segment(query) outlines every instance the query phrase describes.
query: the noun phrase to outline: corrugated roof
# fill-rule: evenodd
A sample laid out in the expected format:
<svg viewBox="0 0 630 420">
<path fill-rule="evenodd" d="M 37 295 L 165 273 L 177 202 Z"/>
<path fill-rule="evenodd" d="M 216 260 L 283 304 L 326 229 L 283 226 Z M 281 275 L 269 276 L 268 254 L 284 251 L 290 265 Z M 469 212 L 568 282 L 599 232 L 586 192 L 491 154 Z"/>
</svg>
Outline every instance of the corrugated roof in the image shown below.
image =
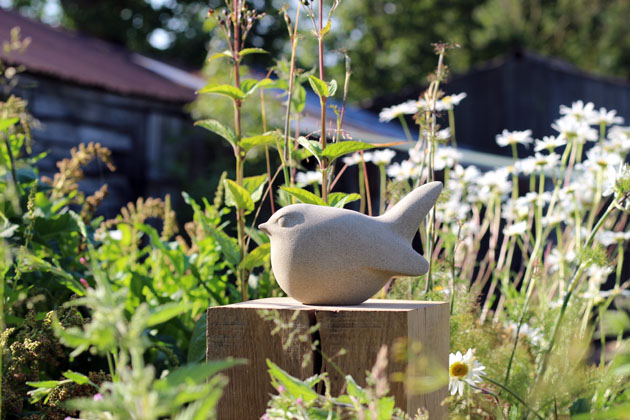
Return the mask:
<svg viewBox="0 0 630 420">
<path fill-rule="evenodd" d="M 20 27 L 22 36 L 31 38 L 31 43 L 25 53 L 6 55 L 0 48 L 0 57 L 10 63 L 24 65 L 29 72 L 41 74 L 78 84 L 102 89 L 125 95 L 138 96 L 172 102 L 189 102 L 195 99 L 194 89 L 180 85 L 145 68 L 134 59 L 134 54 L 119 46 L 113 45 L 98 39 L 43 24 L 21 16 L 15 12 L 0 8 L 0 41 L 10 40 L 10 29 Z"/>
</svg>

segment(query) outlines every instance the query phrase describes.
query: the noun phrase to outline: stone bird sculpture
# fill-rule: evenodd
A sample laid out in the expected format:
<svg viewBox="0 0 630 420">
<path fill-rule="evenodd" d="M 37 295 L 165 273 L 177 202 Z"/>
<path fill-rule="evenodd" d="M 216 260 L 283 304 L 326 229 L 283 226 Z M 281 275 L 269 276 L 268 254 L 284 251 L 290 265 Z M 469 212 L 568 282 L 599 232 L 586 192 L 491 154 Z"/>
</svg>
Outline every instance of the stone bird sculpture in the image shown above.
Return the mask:
<svg viewBox="0 0 630 420">
<path fill-rule="evenodd" d="M 320 305 L 357 305 L 372 297 L 391 277 L 424 275 L 428 270 L 428 261 L 411 247 L 411 242 L 422 221 L 436 202 L 442 189 L 442 182 L 432 182 L 415 189 L 384 214 L 377 217 L 370 217 L 353 210 L 305 204 L 289 205 L 276 212 L 267 222 L 258 227 L 270 236 L 272 269 L 279 285 L 288 295 L 305 304 Z"/>
</svg>

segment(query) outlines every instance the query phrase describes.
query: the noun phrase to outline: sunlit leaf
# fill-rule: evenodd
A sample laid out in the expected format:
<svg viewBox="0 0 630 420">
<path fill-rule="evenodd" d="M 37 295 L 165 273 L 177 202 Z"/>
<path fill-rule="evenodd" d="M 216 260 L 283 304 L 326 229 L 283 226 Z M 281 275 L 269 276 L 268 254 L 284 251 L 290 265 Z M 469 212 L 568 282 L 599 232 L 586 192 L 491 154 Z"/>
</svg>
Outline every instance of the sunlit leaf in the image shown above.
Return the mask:
<svg viewBox="0 0 630 420">
<path fill-rule="evenodd" d="M 217 94 L 229 97 L 236 100 L 242 100 L 245 96 L 244 92 L 240 89 L 234 86 L 230 85 L 210 85 L 205 87 L 198 91 L 198 93 L 206 93 Z"/>
<path fill-rule="evenodd" d="M 6 119 L 0 119 L 0 131 L 5 131 L 9 128 L 16 124 L 18 121 L 19 123 L 19 118 L 8 118 Z"/>
<path fill-rule="evenodd" d="M 155 382 L 154 388 L 157 390 L 164 390 L 177 387 L 184 384 L 202 384 L 208 378 L 221 371 L 237 365 L 247 364 L 247 360 L 228 358 L 223 360 L 218 360 L 201 363 L 191 363 L 177 369 L 168 374 L 166 377 Z"/>
<path fill-rule="evenodd" d="M 255 89 L 269 87 L 274 84 L 271 79 L 265 78 L 260 80 L 252 79 L 246 79 L 241 82 L 241 89 L 243 93 L 243 98 L 247 97 L 254 93 L 257 90 Z"/>
<path fill-rule="evenodd" d="M 267 360 L 267 365 L 269 366 L 269 370 L 273 385 L 277 388 L 280 384 L 285 388 L 285 392 L 290 395 L 295 399 L 300 398 L 307 404 L 310 403 L 318 398 L 318 394 L 305 383 L 283 371 L 280 367 L 275 364 L 268 359 Z"/>
<path fill-rule="evenodd" d="M 86 376 L 80 373 L 74 372 L 69 370 L 65 372 L 64 371 L 63 376 L 71 380 L 77 384 L 82 385 L 86 384 L 91 383 L 90 379 Z"/>
<path fill-rule="evenodd" d="M 243 179 L 243 187 L 250 193 L 251 199 L 255 202 L 259 201 L 263 194 L 267 179 L 267 175 L 263 174 L 257 176 L 247 177 Z"/>
<path fill-rule="evenodd" d="M 226 179 L 224 181 L 226 196 L 225 195 L 226 204 L 230 206 L 235 207 L 240 210 L 244 210 L 246 215 L 247 214 L 254 210 L 255 207 L 254 202 L 250 194 L 246 189 L 242 187 L 232 180 Z"/>
<path fill-rule="evenodd" d="M 260 146 L 266 145 L 275 144 L 277 136 L 276 134 L 264 134 L 262 135 L 247 137 L 242 139 L 240 144 L 242 148 L 246 151 L 248 151 L 255 147 Z"/>
<path fill-rule="evenodd" d="M 174 302 L 170 302 L 153 309 L 150 312 L 150 314 L 146 321 L 147 327 L 150 327 L 161 324 L 181 314 L 190 310 L 194 305 L 191 303 Z"/>
<path fill-rule="evenodd" d="M 240 249 L 236 240 L 221 230 L 209 224 L 202 218 L 202 223 L 204 230 L 214 238 L 218 243 L 222 253 L 226 260 L 226 262 L 232 266 L 232 268 L 236 267 L 239 263 L 241 258 L 240 255 Z"/>
<path fill-rule="evenodd" d="M 261 48 L 245 48 L 238 53 L 241 58 L 247 55 L 256 54 L 265 54 L 269 53 L 265 50 Z"/>
<path fill-rule="evenodd" d="M 331 97 L 335 95 L 337 88 L 337 83 L 335 79 L 334 79 L 330 81 L 327 88 L 328 88 L 328 96 Z"/>
<path fill-rule="evenodd" d="M 203 362 L 205 360 L 207 340 L 206 341 L 207 316 L 207 312 L 204 312 L 200 318 L 195 323 L 188 346 L 187 361 L 189 363 Z"/>
<path fill-rule="evenodd" d="M 312 140 L 309 140 L 302 136 L 298 137 L 298 143 L 304 147 L 307 150 L 316 158 L 318 162 L 321 162 L 322 153 L 320 144 L 316 141 Z"/>
<path fill-rule="evenodd" d="M 207 119 L 198 121 L 194 124 L 204 128 L 220 136 L 224 139 L 228 141 L 235 148 L 237 144 L 237 137 L 233 129 L 224 125 L 218 121 L 213 119 Z"/>
<path fill-rule="evenodd" d="M 270 252 L 271 244 L 267 243 L 259 246 L 246 256 L 242 264 L 243 268 L 251 271 L 256 267 L 262 266 L 268 262 L 270 257 Z"/>
<path fill-rule="evenodd" d="M 286 187 L 284 186 L 280 188 L 285 191 L 302 203 L 318 205 L 327 206 L 327 205 L 321 198 L 314 194 L 306 190 L 300 188 L 294 187 Z"/>
<path fill-rule="evenodd" d="M 313 75 L 311 75 L 308 80 L 314 92 L 321 98 L 326 97 L 329 95 L 328 86 L 326 83 L 317 77 Z"/>
<path fill-rule="evenodd" d="M 225 51 L 217 53 L 214 54 L 209 57 L 207 61 L 209 62 L 214 60 L 214 59 L 226 57 L 224 58 L 232 58 L 232 54 L 230 50 L 225 50 Z"/>
<path fill-rule="evenodd" d="M 331 162 L 336 159 L 347 154 L 353 153 L 361 150 L 365 150 L 372 149 L 377 146 L 372 144 L 356 141 L 344 141 L 328 145 L 322 153 L 322 156 L 327 157 Z"/>
<path fill-rule="evenodd" d="M 328 205 L 332 207 L 343 208 L 347 204 L 351 202 L 356 201 L 361 199 L 360 195 L 356 193 L 348 194 L 339 192 L 335 192 L 329 194 L 327 198 Z"/>
<path fill-rule="evenodd" d="M 306 102 L 306 95 L 307 93 L 305 88 L 301 84 L 297 84 L 294 90 L 292 98 L 292 105 L 294 112 L 301 113 L 304 109 Z"/>
</svg>

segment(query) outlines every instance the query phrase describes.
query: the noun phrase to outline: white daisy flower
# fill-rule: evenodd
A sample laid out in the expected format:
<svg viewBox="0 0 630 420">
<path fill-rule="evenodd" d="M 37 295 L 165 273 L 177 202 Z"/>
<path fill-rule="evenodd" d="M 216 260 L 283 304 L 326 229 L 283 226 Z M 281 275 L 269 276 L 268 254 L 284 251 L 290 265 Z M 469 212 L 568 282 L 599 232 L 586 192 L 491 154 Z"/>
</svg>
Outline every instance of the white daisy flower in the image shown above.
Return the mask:
<svg viewBox="0 0 630 420">
<path fill-rule="evenodd" d="M 552 273 L 559 271 L 561 262 L 570 263 L 576 260 L 576 255 L 574 251 L 562 252 L 557 248 L 553 248 L 545 260 L 545 264 L 549 267 L 549 272 Z"/>
<path fill-rule="evenodd" d="M 450 147 L 439 147 L 436 152 L 434 159 L 434 170 L 438 171 L 443 169 L 447 167 L 452 168 L 457 161 L 461 160 L 462 154 L 458 152 L 456 148 Z"/>
<path fill-rule="evenodd" d="M 542 140 L 535 140 L 535 146 L 534 151 L 539 152 L 545 150 L 551 152 L 555 149 L 562 146 L 566 145 L 567 143 L 565 139 L 553 136 L 544 136 Z"/>
<path fill-rule="evenodd" d="M 410 100 L 401 104 L 395 105 L 391 107 L 383 109 L 379 114 L 379 122 L 388 122 L 402 115 L 407 114 L 415 114 L 418 110 L 418 106 L 416 100 Z"/>
<path fill-rule="evenodd" d="M 595 146 L 586 152 L 587 160 L 605 169 L 608 165 L 616 166 L 622 163 L 622 159 L 618 154 L 614 153 L 609 153 L 603 150 L 599 146 Z"/>
<path fill-rule="evenodd" d="M 317 183 L 321 184 L 322 180 L 321 174 L 316 171 L 308 171 L 306 172 L 300 172 L 296 173 L 296 176 L 295 180 L 298 184 L 307 185 L 317 184 Z"/>
<path fill-rule="evenodd" d="M 624 120 L 621 116 L 616 115 L 617 112 L 614 110 L 607 111 L 605 108 L 601 107 L 598 111 L 593 111 L 590 122 L 597 125 L 602 124 L 610 125 L 617 124 L 623 124 Z"/>
<path fill-rule="evenodd" d="M 349 156 L 343 158 L 343 162 L 349 166 L 351 166 L 359 164 L 362 162 L 361 153 L 357 152 Z M 370 162 L 371 154 L 367 153 L 364 153 L 363 160 L 363 161 L 368 162 Z"/>
<path fill-rule="evenodd" d="M 436 110 L 449 110 L 454 108 L 452 107 L 459 105 L 462 100 L 467 97 L 467 94 L 464 92 L 452 95 L 448 95 L 441 98 L 436 105 Z"/>
<path fill-rule="evenodd" d="M 371 153 L 371 162 L 377 166 L 384 165 L 389 165 L 396 154 L 395 150 L 389 149 L 382 150 L 378 150 Z"/>
<path fill-rule="evenodd" d="M 514 166 L 516 172 L 525 175 L 531 175 L 536 168 L 536 159 L 531 156 L 526 158 L 520 159 L 516 161 Z"/>
<path fill-rule="evenodd" d="M 539 153 L 535 153 L 535 157 L 534 155 L 536 169 L 542 170 L 550 168 L 554 168 L 560 161 L 560 157 L 557 153 L 552 153 L 548 155 L 544 155 Z"/>
<path fill-rule="evenodd" d="M 452 396 L 458 393 L 461 397 L 463 394 L 465 384 L 472 385 L 482 382 L 481 376 L 485 375 L 485 366 L 476 360 L 472 349 L 470 349 L 463 355 L 458 350 L 456 354 L 450 353 L 449 356 L 449 390 Z"/>
<path fill-rule="evenodd" d="M 620 244 L 630 239 L 630 231 L 626 232 L 603 231 L 599 234 L 598 239 L 601 244 L 606 247 L 615 244 Z"/>
<path fill-rule="evenodd" d="M 587 141 L 597 141 L 599 137 L 597 130 L 593 129 L 588 123 L 583 120 L 577 120 L 574 116 L 568 115 L 557 120 L 552 126 L 553 129 L 559 132 L 559 138 L 569 141 L 575 141 L 579 143 L 584 143 Z"/>
<path fill-rule="evenodd" d="M 501 134 L 496 135 L 496 143 L 502 147 L 514 144 L 521 144 L 526 145 L 532 143 L 533 140 L 531 136 L 532 132 L 531 130 L 519 131 L 508 131 L 505 128 Z"/>
<path fill-rule="evenodd" d="M 589 121 L 593 119 L 594 112 L 594 105 L 591 101 L 585 104 L 582 100 L 577 100 L 579 101 L 574 102 L 570 108 L 564 105 L 560 105 L 560 115 L 567 115 L 572 117 L 579 121 Z"/>
<path fill-rule="evenodd" d="M 504 229 L 503 233 L 507 236 L 519 236 L 524 235 L 527 231 L 527 229 L 528 225 L 526 221 L 520 221 L 522 222 L 515 223 Z"/>
<path fill-rule="evenodd" d="M 612 165 L 607 167 L 606 175 L 606 179 L 604 182 L 604 187 L 603 196 L 608 196 L 616 192 L 626 192 L 625 189 L 630 183 L 630 166 L 627 164 L 620 164 L 616 170 Z"/>
<path fill-rule="evenodd" d="M 400 181 L 406 180 L 415 177 L 417 173 L 417 170 L 413 164 L 406 160 L 400 163 L 396 162 L 391 165 L 387 168 L 387 175 L 390 177 Z"/>
</svg>

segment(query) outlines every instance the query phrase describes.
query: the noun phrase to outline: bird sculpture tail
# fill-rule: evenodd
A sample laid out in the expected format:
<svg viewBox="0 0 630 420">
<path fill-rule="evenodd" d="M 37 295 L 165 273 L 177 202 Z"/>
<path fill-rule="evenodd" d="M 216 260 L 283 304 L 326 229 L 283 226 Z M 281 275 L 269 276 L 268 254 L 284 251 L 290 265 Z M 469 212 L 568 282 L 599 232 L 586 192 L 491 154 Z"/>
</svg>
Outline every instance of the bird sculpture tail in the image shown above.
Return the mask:
<svg viewBox="0 0 630 420">
<path fill-rule="evenodd" d="M 392 208 L 378 218 L 383 222 L 388 224 L 395 233 L 411 242 L 421 223 L 431 209 L 435 204 L 442 190 L 443 186 L 441 182 L 436 181 L 424 185 L 415 189 L 401 200 Z"/>
</svg>

